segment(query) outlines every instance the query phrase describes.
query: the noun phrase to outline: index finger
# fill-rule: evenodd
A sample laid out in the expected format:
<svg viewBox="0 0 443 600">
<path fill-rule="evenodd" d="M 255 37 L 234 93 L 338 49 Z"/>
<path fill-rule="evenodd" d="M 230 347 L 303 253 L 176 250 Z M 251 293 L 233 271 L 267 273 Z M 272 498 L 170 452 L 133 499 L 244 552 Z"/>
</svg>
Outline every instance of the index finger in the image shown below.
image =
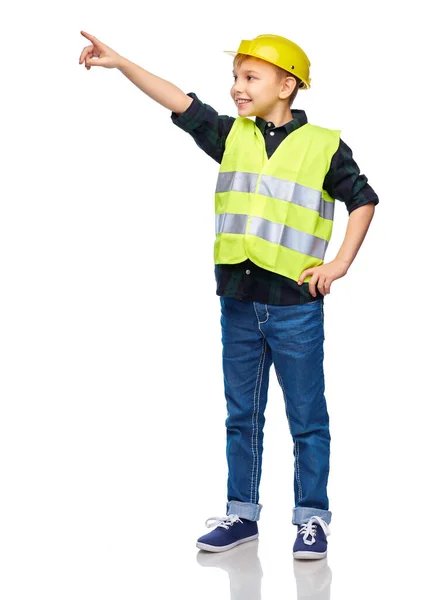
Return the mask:
<svg viewBox="0 0 443 600">
<path fill-rule="evenodd" d="M 302 272 L 297 281 L 298 284 L 301 285 L 306 277 L 311 275 L 315 272 L 314 271 L 311 267 L 311 269 L 307 269 Z"/>
<path fill-rule="evenodd" d="M 93 42 L 99 42 L 99 40 L 92 35 L 87 33 L 87 32 L 81 30 L 80 33 L 89 40 Z"/>
</svg>

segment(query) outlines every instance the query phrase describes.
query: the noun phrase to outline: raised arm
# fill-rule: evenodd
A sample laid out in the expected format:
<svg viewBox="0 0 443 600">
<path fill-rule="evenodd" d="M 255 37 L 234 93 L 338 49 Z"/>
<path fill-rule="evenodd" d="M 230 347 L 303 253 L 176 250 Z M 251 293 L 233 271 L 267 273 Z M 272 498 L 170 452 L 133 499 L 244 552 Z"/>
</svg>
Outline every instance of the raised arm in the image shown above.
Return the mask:
<svg viewBox="0 0 443 600">
<path fill-rule="evenodd" d="M 178 114 L 183 113 L 189 106 L 192 102 L 192 99 L 174 84 L 151 73 L 120 55 L 93 36 L 81 30 L 81 34 L 91 42 L 91 45 L 84 48 L 80 56 L 79 63 L 84 63 L 87 70 L 94 66 L 101 66 L 107 68 L 117 68 L 133 83 L 142 91 L 154 100 L 166 108 Z"/>
</svg>

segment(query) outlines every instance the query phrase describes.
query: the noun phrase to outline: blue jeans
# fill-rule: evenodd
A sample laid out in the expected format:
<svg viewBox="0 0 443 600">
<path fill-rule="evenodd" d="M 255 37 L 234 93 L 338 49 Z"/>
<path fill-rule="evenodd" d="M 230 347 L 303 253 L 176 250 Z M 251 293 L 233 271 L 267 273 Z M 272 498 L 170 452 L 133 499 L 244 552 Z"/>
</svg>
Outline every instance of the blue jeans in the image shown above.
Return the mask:
<svg viewBox="0 0 443 600">
<path fill-rule="evenodd" d="M 227 438 L 228 484 L 227 514 L 235 514 L 248 520 L 259 520 L 262 505 L 258 503 L 262 463 L 264 415 L 267 399 L 270 367 L 273 363 L 282 390 L 290 432 L 293 440 L 294 468 L 294 508 L 292 518 L 292 524 L 304 524 L 315 514 L 330 524 L 331 518 L 326 488 L 329 472 L 330 441 L 329 420 L 324 393 L 323 350 L 324 333 L 323 324 L 323 299 L 300 305 L 283 306 L 269 305 L 221 296 L 221 316 L 224 382 L 228 416 L 226 420 Z"/>
</svg>

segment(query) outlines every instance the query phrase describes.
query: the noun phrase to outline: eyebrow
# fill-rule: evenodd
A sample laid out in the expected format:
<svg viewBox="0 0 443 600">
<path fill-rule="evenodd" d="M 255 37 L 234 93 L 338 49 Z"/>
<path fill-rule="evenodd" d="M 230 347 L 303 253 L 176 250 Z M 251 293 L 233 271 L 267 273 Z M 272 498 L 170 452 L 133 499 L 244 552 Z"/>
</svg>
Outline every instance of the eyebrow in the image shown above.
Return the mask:
<svg viewBox="0 0 443 600">
<path fill-rule="evenodd" d="M 258 75 L 260 74 L 256 71 L 251 69 L 249 69 L 245 72 L 247 73 L 251 73 L 249 72 L 256 73 Z M 233 69 L 232 73 L 235 75 L 235 71 Z"/>
</svg>

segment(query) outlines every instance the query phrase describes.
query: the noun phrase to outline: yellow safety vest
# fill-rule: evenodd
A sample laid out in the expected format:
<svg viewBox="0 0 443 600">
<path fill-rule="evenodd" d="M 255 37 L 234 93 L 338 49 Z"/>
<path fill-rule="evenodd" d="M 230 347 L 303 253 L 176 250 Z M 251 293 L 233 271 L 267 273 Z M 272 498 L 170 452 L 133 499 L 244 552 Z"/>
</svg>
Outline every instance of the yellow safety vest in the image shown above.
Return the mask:
<svg viewBox="0 0 443 600">
<path fill-rule="evenodd" d="M 235 264 L 249 259 L 260 267 L 296 280 L 305 269 L 322 264 L 333 227 L 334 200 L 323 188 L 324 179 L 330 167 L 331 160 L 339 145 L 341 131 L 328 129 L 309 124 L 302 126 L 288 135 L 268 160 L 264 138 L 254 121 L 245 117 L 237 117 L 226 141 L 226 145 L 218 176 L 215 195 L 216 237 L 214 248 L 214 259 L 216 264 Z"/>
</svg>

